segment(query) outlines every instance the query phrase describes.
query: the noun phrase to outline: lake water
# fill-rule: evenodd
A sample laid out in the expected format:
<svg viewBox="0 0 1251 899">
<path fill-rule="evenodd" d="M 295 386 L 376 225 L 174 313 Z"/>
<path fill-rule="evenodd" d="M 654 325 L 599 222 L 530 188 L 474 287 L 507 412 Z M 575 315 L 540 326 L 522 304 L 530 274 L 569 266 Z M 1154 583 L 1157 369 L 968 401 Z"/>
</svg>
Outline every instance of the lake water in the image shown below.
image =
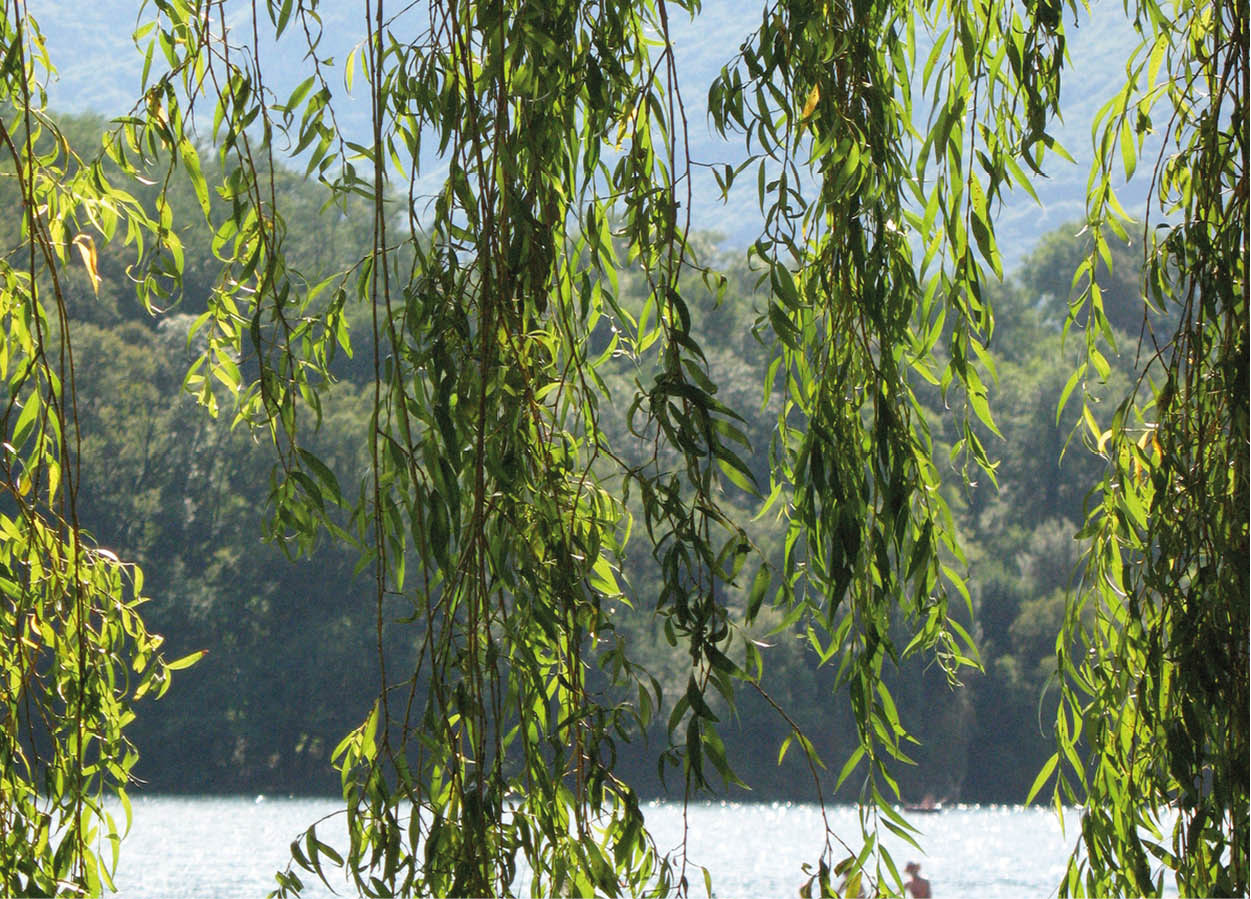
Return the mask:
<svg viewBox="0 0 1251 899">
<path fill-rule="evenodd" d="M 286 864 L 289 843 L 310 823 L 337 810 L 335 801 L 322 799 L 143 797 L 135 797 L 132 831 L 123 844 L 117 880 L 122 899 L 203 897 L 260 899 L 274 887 L 273 873 Z M 910 818 L 921 831 L 922 854 L 896 840 L 886 841 L 898 865 L 917 859 L 936 896 L 1053 897 L 1078 830 L 1076 813 L 1066 817 L 1067 837 L 1051 809 L 1004 807 L 956 807 Z M 817 859 L 823 839 L 818 807 L 799 803 L 704 803 L 690 806 L 688 859 L 711 870 L 716 896 L 793 896 L 806 879 L 800 865 Z M 681 805 L 674 803 L 650 803 L 644 813 L 660 849 L 675 847 L 681 841 Z M 827 810 L 831 826 L 847 843 L 855 845 L 858 829 L 856 809 L 840 805 Z M 321 897 L 333 895 L 310 874 L 304 895 Z M 702 873 L 688 868 L 693 895 L 703 895 Z M 338 831 L 330 822 L 318 830 L 323 839 Z"/>
</svg>

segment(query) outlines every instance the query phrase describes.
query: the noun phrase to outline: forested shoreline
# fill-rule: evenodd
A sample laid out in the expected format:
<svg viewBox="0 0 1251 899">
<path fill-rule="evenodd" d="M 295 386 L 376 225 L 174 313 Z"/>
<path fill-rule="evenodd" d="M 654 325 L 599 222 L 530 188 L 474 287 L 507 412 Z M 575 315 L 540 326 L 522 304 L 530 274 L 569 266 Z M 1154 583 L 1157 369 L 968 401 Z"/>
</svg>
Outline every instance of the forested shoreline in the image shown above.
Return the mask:
<svg viewBox="0 0 1251 899">
<path fill-rule="evenodd" d="M 78 497 L 82 524 L 102 546 L 141 565 L 146 575 L 146 619 L 173 658 L 205 650 L 198 665 L 177 675 L 179 689 L 140 705 L 133 732 L 141 756 L 135 770 L 139 789 L 163 792 L 334 794 L 339 783 L 329 755 L 378 690 L 376 670 L 367 661 L 376 635 L 372 585 L 349 550 L 329 541 L 308 558 L 289 559 L 278 541 L 261 538 L 268 526 L 275 464 L 263 436 L 201 409 L 182 381 L 197 353 L 196 320 L 207 308 L 212 234 L 193 224 L 181 236 L 187 263 L 183 292 L 175 304 L 155 316 L 135 302 L 121 253 L 100 249 L 98 296 L 84 267 L 66 274 L 78 372 L 84 482 Z M 915 724 L 917 766 L 898 772 L 905 798 L 1019 804 L 1053 747 L 1055 652 L 1067 590 L 1081 578 L 1079 529 L 1088 488 L 1102 464 L 1074 435 L 1076 409 L 1057 422 L 1054 412 L 1082 338 L 1061 333 L 1072 288 L 1066 276 L 1089 250 L 1079 223 L 1043 237 L 1014 275 L 993 289 L 996 320 L 991 352 L 999 378 L 991 396 L 1002 437 L 982 430 L 999 478 L 961 487 L 959 473 L 949 471 L 949 496 L 967 556 L 974 614 L 969 622 L 984 670 L 965 675 L 967 689 L 953 689 L 942 671 L 915 659 L 888 678 L 902 716 Z M 759 392 L 769 359 L 755 332 L 765 296 L 744 251 L 720 248 L 716 234 L 697 237 L 702 263 L 728 277 L 721 291 L 693 282 L 695 333 L 732 408 L 758 410 L 744 425 L 756 481 L 766 483 L 774 414 Z M 798 720 L 825 758 L 846 758 L 854 748 L 852 712 L 834 695 L 832 665 L 822 664 L 802 621 L 764 615 L 753 627 L 764 657 L 767 691 Z M 685 688 L 686 650 L 665 640 L 665 617 L 643 606 L 620 609 L 617 631 L 660 684 L 652 726 L 618 745 L 619 763 L 644 796 L 662 796 L 681 783 L 681 773 L 660 776 L 665 721 Z M 736 737 L 729 761 L 752 785 L 706 794 L 739 798 L 811 799 L 812 783 L 799 751 L 777 760 L 791 728 L 761 697 L 747 693 L 725 730 Z M 372 360 L 342 354 L 313 448 L 348 492 L 363 488 Z M 294 261 L 309 272 L 348 269 L 366 238 L 360 216 L 318 211 L 316 187 L 284 171 L 282 203 L 297 224 L 287 238 Z M 1143 323 L 1134 251 L 1123 246 L 1100 282 L 1124 352 L 1102 393 L 1115 398 L 1127 390 Z M 934 422 L 948 425 L 935 435 L 935 462 L 947 466 L 958 418 L 932 389 L 923 395 Z M 655 595 L 659 575 L 647 554 L 633 553 L 621 572 L 635 596 Z M 783 536 L 776 519 L 755 522 L 752 539 L 779 555 Z M 62 120 L 61 128 L 85 141 L 104 124 L 90 118 Z M 611 377 L 615 395 L 627 395 L 636 372 L 623 362 Z M 622 293 L 641 306 L 637 272 L 621 271 Z M 760 501 L 743 492 L 730 498 L 748 520 Z M 624 411 L 617 408 L 611 437 L 628 445 Z M 401 631 L 387 649 L 399 660 L 412 653 Z M 349 327 L 357 334 L 369 325 L 359 310 Z M 608 349 L 607 333 L 597 336 L 596 354 Z M 835 796 L 854 801 L 854 785 Z M 186 193 L 175 201 L 187 208 L 195 199 Z"/>
</svg>

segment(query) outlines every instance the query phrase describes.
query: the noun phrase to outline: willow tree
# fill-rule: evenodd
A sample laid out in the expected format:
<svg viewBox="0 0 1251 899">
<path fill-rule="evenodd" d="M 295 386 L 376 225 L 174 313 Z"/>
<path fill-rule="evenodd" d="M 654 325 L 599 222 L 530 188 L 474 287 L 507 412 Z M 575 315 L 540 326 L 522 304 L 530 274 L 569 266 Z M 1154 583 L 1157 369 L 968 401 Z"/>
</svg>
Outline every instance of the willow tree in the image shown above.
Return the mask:
<svg viewBox="0 0 1251 899">
<path fill-rule="evenodd" d="M 1165 8 L 1147 0 L 1133 12 L 1141 43 L 1129 58 L 1127 84 L 1101 110 L 1095 122 L 1096 157 L 1087 192 L 1094 249 L 1073 277 L 1079 290 L 1068 323 L 1087 315 L 1086 360 L 1072 375 L 1065 397 L 1087 378 L 1107 374 L 1103 348 L 1116 344 L 1103 310 L 1098 283 L 1088 276 L 1108 254 L 1105 230 L 1124 238 L 1134 226 L 1116 198 L 1114 173 L 1134 174 L 1148 133 L 1163 139 L 1151 175 L 1152 195 L 1143 230 L 1145 304 L 1167 312 L 1179 323 L 1174 334 L 1154 335 L 1145 319 L 1138 351 L 1143 373 L 1134 391 L 1104 421 L 1083 397 L 1084 438 L 1108 461 L 1106 474 L 1092 494 L 1082 535 L 1090 541 L 1085 582 L 1070 601 L 1063 631 L 1057 641 L 1062 687 L 1056 730 L 1059 747 L 1033 790 L 1058 767 L 1054 799 L 1085 802 L 1080 834 L 1063 887 L 1066 893 L 1146 895 L 1162 893 L 1165 870 L 1173 872 L 1182 895 L 1245 895 L 1251 886 L 1251 822 L 1247 783 L 1249 702 L 1248 483 L 1248 315 L 1246 280 L 1248 249 L 1248 22 L 1246 5 L 1233 2 L 1182 3 Z"/>
<path fill-rule="evenodd" d="M 129 826 L 128 777 L 138 754 L 125 734 L 135 700 L 166 691 L 170 671 L 195 660 L 189 657 L 167 664 L 160 652 L 162 638 L 147 632 L 141 614 L 143 574 L 94 541 L 79 525 L 75 501 L 85 476 L 77 464 L 79 440 L 73 350 L 62 285 L 63 268 L 73 256 L 98 283 L 95 240 L 119 239 L 142 248 L 154 225 L 131 194 L 109 183 L 98 162 L 85 162 L 72 152 L 43 113 L 42 76 L 51 66 L 41 38 L 22 10 L 4 5 L 0 30 L 3 59 L 0 80 L 0 167 L 12 215 L 20 218 L 21 243 L 5 247 L 0 262 L 0 433 L 0 754 L 0 891 L 12 896 L 102 891 L 115 867 L 120 832 L 113 816 L 119 802 Z"/>
<path fill-rule="evenodd" d="M 221 270 L 199 329 L 206 350 L 187 378 L 207 407 L 271 437 L 276 452 L 270 537 L 301 553 L 330 538 L 358 547 L 375 593 L 377 700 L 333 754 L 342 777 L 348 844 L 335 848 L 312 826 L 296 844 L 278 891 L 299 892 L 303 872 L 342 866 L 362 894 L 506 894 L 525 866 L 535 894 L 687 892 L 687 858 L 656 851 L 634 791 L 613 770 L 617 744 L 647 722 L 662 697 L 613 624 L 631 608 L 663 617 L 666 635 L 689 648 L 689 682 L 668 715 L 668 749 L 689 798 L 716 781 L 737 781 L 713 706 L 749 689 L 768 699 L 767 656 L 745 633 L 765 604 L 805 631 L 852 704 L 860 746 L 849 758 L 823 760 L 783 707 L 820 799 L 822 764 L 862 791 L 861 834 L 828 834 L 808 885 L 830 893 L 834 875 L 897 889 L 901 880 L 878 830 L 911 835 L 891 804 L 910 740 L 882 674 L 913 654 L 936 659 L 954 680 L 976 654 L 959 618 L 968 601 L 951 513 L 916 384 L 938 386 L 962 424 L 955 469 L 994 474 L 975 424 L 994 428 L 986 386 L 993 317 L 981 285 L 1002 273 L 992 214 L 1003 193 L 1048 163 L 1064 58 L 1062 6 L 1050 3 L 773 2 L 709 89 L 709 114 L 721 134 L 745 134 L 748 162 L 717 170 L 723 187 L 753 167 L 765 226 L 751 253 L 769 297 L 757 329 L 773 354 L 762 388 L 780 407 L 767 484 L 754 481 L 738 412 L 720 401 L 685 298 L 696 277 L 718 283 L 688 240 L 692 161 L 670 16 L 697 14 L 697 4 L 492 0 L 390 6 L 367 0 L 359 12 L 365 39 L 343 64 L 344 81 L 370 100 L 370 134 L 344 133 L 335 117 L 334 71 L 314 0 L 268 0 L 229 18 L 221 2 L 154 0 L 135 39 L 145 58 L 140 99 L 88 163 L 40 143 L 39 39 L 20 7 L 6 24 L 9 154 L 24 179 L 30 277 L 6 274 L 30 321 L 43 322 L 69 251 L 126 230 L 141 298 L 152 307 L 177 291 L 183 256 L 164 187 L 186 178 L 212 228 Z M 111 670 L 107 707 L 77 705 L 70 718 L 113 727 L 95 749 L 107 770 L 34 762 L 4 773 L 34 808 L 42 781 L 57 808 L 73 807 L 78 837 L 60 852 L 5 832 L 6 860 L 18 890 L 96 885 L 87 822 L 100 784 L 121 789 L 120 728 L 131 714 L 117 667 L 153 655 L 131 604 L 98 602 L 89 636 L 82 605 L 39 626 L 45 668 L 30 662 L 10 707 L 59 723 L 62 671 Z M 53 566 L 23 561 L 6 596 L 5 627 L 22 627 L 33 597 L 117 597 L 122 567 L 82 548 L 70 480 L 23 474 L 73 468 L 71 329 L 6 328 L 11 372 L 11 407 L 23 410 L 6 435 L 17 453 L 27 418 L 49 423 L 35 462 L 5 469 L 12 496 L 62 498 L 56 533 L 71 563 L 111 574 L 111 591 L 86 592 L 85 578 L 35 579 Z M 372 249 L 351 270 L 326 278 L 288 266 L 273 172 L 292 156 L 325 186 L 328 211 L 355 194 L 372 203 Z M 338 353 L 363 353 L 375 370 L 368 473 L 350 485 L 307 449 Z M 729 509 L 733 492 L 746 491 L 787 524 L 784 559 L 772 565 Z M 307 77 L 284 99 L 272 96 L 261 33 L 306 50 Z M 620 568 L 627 546 L 642 543 L 664 578 L 657 595 L 637 596 Z M 163 186 L 150 215 L 106 179 L 114 169 Z M 409 632 L 416 662 L 402 667 L 383 650 L 395 628 Z M 611 396 L 604 373 L 625 364 L 638 375 L 628 396 Z M 214 195 L 201 173 L 200 153 L 217 152 L 225 177 Z M 66 759 L 87 742 L 63 730 L 49 737 Z M 32 559 L 50 546 L 23 532 L 14 542 Z M 364 334 L 348 331 L 349 303 L 367 311 Z M 625 301 L 624 275 L 646 285 L 640 304 Z M 1180 243 L 1206 260 L 1210 250 L 1189 232 Z M 62 370 L 49 363 L 49 340 L 62 341 Z M 24 747 L 10 710 L 8 753 Z M 93 651 L 101 633 L 134 643 Z M 1180 84 L 1173 108 L 1189 109 L 1190 87 Z M 1159 265 L 1161 291 L 1178 266 Z"/>
</svg>

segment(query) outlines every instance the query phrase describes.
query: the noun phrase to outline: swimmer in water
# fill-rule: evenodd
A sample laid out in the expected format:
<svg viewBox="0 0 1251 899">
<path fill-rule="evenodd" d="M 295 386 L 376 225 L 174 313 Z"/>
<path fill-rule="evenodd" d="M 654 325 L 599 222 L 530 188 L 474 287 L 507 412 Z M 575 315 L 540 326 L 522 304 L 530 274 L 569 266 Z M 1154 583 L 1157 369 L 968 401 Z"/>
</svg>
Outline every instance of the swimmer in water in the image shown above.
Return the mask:
<svg viewBox="0 0 1251 899">
<path fill-rule="evenodd" d="M 930 882 L 920 876 L 920 864 L 910 861 L 905 868 L 905 872 L 911 875 L 911 880 L 905 884 L 905 891 L 914 899 L 930 899 L 931 895 Z"/>
</svg>

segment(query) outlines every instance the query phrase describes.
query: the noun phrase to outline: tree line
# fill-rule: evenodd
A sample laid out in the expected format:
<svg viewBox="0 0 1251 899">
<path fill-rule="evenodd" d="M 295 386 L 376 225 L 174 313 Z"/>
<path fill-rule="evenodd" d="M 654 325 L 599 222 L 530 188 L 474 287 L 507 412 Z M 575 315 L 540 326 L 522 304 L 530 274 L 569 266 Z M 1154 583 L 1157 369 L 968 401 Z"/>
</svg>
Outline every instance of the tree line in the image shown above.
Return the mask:
<svg viewBox="0 0 1251 899">
<path fill-rule="evenodd" d="M 373 671 L 359 663 L 375 639 L 370 587 L 352 555 L 327 542 L 308 559 L 288 559 L 278 542 L 262 538 L 275 472 L 269 453 L 248 427 L 205 415 L 183 383 L 197 352 L 196 319 L 208 309 L 210 285 L 194 273 L 212 271 L 211 234 L 203 222 L 182 231 L 186 278 L 178 304 L 154 314 L 134 301 L 121 252 L 102 246 L 98 256 L 99 290 L 84 267 L 70 270 L 66 295 L 76 345 L 83 468 L 94 475 L 79 491 L 79 520 L 101 545 L 142 565 L 147 580 L 145 618 L 176 657 L 208 650 L 196 667 L 179 677 L 179 689 L 139 708 L 133 732 L 142 752 L 134 773 L 146 791 L 335 794 L 340 784 L 328 756 L 375 690 Z M 891 679 L 903 717 L 916 723 L 915 766 L 899 773 L 906 799 L 1022 803 L 1052 744 L 1045 709 L 1055 701 L 1055 642 L 1068 590 L 1080 579 L 1083 547 L 1076 538 L 1088 486 L 1099 474 L 1101 460 L 1073 437 L 1076 412 L 1058 421 L 1052 412 L 1074 363 L 1076 335 L 1061 335 L 1073 286 L 1056 273 L 1074 269 L 1089 247 L 1078 223 L 1043 237 L 1012 279 L 994 287 L 997 317 L 991 352 L 998 378 L 992 393 L 1001 434 L 984 433 L 999 481 L 949 487 L 972 586 L 973 614 L 968 620 L 983 670 L 966 675 L 968 690 L 953 689 L 943 673 L 913 662 Z M 701 252 L 727 280 L 721 291 L 698 283 L 692 288 L 696 333 L 727 405 L 756 410 L 743 424 L 754 478 L 764 484 L 777 401 L 763 402 L 759 387 L 768 364 L 767 348 L 753 332 L 766 295 L 746 251 L 721 248 L 715 235 L 700 235 Z M 846 757 L 853 749 L 851 710 L 832 699 L 832 672 L 798 621 L 766 614 L 752 629 L 769 670 L 770 691 L 828 758 Z M 644 796 L 662 796 L 681 779 L 662 776 L 663 723 L 686 688 L 685 648 L 666 639 L 664 616 L 644 604 L 621 610 L 615 626 L 660 687 L 644 693 L 655 714 L 617 752 Z M 341 484 L 359 484 L 365 473 L 372 361 L 344 354 L 336 362 L 314 446 Z M 790 728 L 765 701 L 739 702 L 731 729 L 743 737 L 733 758 L 752 777 L 750 794 L 730 784 L 728 794 L 761 799 L 810 797 L 799 754 L 777 761 Z M 294 172 L 282 172 L 283 205 L 303 212 L 287 252 L 311 271 L 344 269 L 365 251 L 364 208 L 345 215 L 318 214 L 316 188 Z M 1139 264 L 1130 247 L 1118 245 L 1105 302 L 1126 347 L 1144 324 L 1137 291 Z M 620 572 L 638 598 L 660 593 L 655 560 L 632 554 Z M 781 565 L 782 525 L 775 517 L 756 524 L 751 537 Z M 62 118 L 58 127 L 76 144 L 91 140 L 103 121 Z M 1123 394 L 1136 370 L 1128 351 L 1105 388 L 1107 398 Z M 625 363 L 605 375 L 612 395 L 626 395 L 635 372 Z M 637 272 L 621 271 L 625 301 L 638 311 L 644 299 Z M 944 460 L 959 437 L 950 426 L 936 439 L 935 456 Z M 755 497 L 741 490 L 732 497 L 745 520 L 754 514 Z M 945 418 L 937 391 L 923 398 L 935 421 Z M 186 191 L 173 201 L 186 220 L 195 199 Z M 360 311 L 347 326 L 355 334 L 368 326 Z M 603 353 L 612 336 L 601 332 L 591 349 Z M 387 651 L 401 659 L 407 648 L 398 639 Z M 622 416 L 613 442 L 626 442 Z M 5 238 L 11 247 L 21 236 L 12 226 Z"/>
</svg>

